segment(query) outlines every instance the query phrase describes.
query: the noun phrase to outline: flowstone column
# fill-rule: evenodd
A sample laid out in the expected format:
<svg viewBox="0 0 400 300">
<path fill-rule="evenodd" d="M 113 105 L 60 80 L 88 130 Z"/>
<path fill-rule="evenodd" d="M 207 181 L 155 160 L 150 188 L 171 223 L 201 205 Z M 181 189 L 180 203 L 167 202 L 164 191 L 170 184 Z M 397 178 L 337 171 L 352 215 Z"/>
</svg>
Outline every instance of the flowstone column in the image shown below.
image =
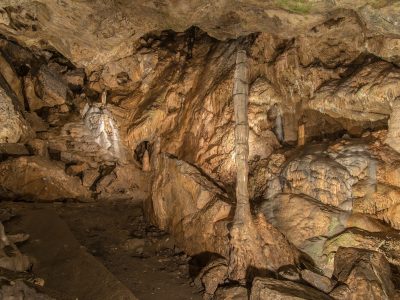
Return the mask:
<svg viewBox="0 0 400 300">
<path fill-rule="evenodd" d="M 392 106 L 392 111 L 390 115 L 390 117 L 388 121 L 388 131 L 387 138 L 385 142 L 387 144 L 392 148 L 398 152 L 400 152 L 400 99 L 396 99 Z"/>
<path fill-rule="evenodd" d="M 248 165 L 249 146 L 248 141 L 249 134 L 248 115 L 248 73 L 247 56 L 245 50 L 239 50 L 237 53 L 234 80 L 233 96 L 235 127 L 235 151 L 236 177 L 236 208 L 232 227 L 230 231 L 230 254 L 228 270 L 228 275 L 231 280 L 238 281 L 244 284 L 249 267 L 253 267 L 263 260 L 261 246 L 256 228 L 254 224 L 250 208 L 248 188 L 248 174 L 249 170 Z"/>
</svg>

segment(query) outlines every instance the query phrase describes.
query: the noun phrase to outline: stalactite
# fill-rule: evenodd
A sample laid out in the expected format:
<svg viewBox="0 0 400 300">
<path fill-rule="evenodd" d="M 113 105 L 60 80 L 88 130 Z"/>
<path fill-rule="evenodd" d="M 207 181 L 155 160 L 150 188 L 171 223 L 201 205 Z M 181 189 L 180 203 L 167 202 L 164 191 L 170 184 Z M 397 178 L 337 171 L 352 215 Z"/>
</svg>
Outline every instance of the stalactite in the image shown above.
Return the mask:
<svg viewBox="0 0 400 300">
<path fill-rule="evenodd" d="M 146 149 L 143 156 L 142 169 L 142 170 L 146 172 L 151 171 L 150 159 L 148 150 Z"/>
</svg>

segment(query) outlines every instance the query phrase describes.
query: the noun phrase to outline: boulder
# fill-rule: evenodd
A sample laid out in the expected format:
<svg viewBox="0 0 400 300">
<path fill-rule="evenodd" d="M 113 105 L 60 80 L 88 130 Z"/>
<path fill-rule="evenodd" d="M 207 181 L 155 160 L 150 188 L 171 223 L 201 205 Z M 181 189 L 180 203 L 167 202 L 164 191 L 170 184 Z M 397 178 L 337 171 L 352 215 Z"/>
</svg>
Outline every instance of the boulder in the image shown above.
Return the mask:
<svg viewBox="0 0 400 300">
<path fill-rule="evenodd" d="M 0 86 L 0 143 L 16 143 L 25 141 L 29 137 L 31 133 L 30 127 L 20 112 L 10 96 Z"/>
<path fill-rule="evenodd" d="M 287 281 L 282 281 L 270 278 L 254 278 L 253 283 L 251 291 L 250 300 L 265 300 L 269 299 L 278 300 L 295 300 L 299 299 L 316 300 L 328 300 L 333 299 L 325 294 L 317 290 L 307 286 L 298 283 Z"/>
<path fill-rule="evenodd" d="M 349 247 L 374 251 L 376 251 L 384 255 L 389 262 L 397 266 L 400 266 L 400 235 L 397 231 L 387 232 L 384 234 L 378 232 L 374 233 L 356 228 L 349 228 L 344 231 L 336 236 L 335 236 L 323 241 L 315 250 L 314 260 L 319 268 L 323 270 L 325 275 L 329 276 L 332 274 L 334 267 L 335 255 L 340 247 L 348 248 Z"/>
<path fill-rule="evenodd" d="M 302 250 L 307 242 L 315 238 L 322 236 L 333 236 L 339 233 L 345 229 L 345 225 L 349 214 L 334 207 L 327 206 L 320 202 L 304 195 L 286 194 L 279 194 L 272 199 L 263 201 L 259 208 L 269 222 L 284 234 L 290 242 Z"/>
<path fill-rule="evenodd" d="M 328 293 L 332 291 L 336 284 L 337 283 L 333 280 L 327 277 L 309 270 L 306 269 L 301 271 L 301 278 L 305 281 L 312 286 L 325 293 Z"/>
<path fill-rule="evenodd" d="M 35 86 L 35 92 L 38 97 L 42 100 L 42 107 L 52 107 L 63 104 L 67 101 L 68 87 L 64 81 L 59 75 L 53 72 L 44 65 L 40 69 L 34 82 Z M 41 108 L 38 106 L 36 106 L 36 109 Z"/>
<path fill-rule="evenodd" d="M 215 300 L 241 300 L 248 299 L 248 291 L 245 287 L 237 286 L 234 286 L 230 287 L 222 287 L 217 290 L 214 297 Z"/>
<path fill-rule="evenodd" d="M 90 199 L 90 192 L 82 186 L 79 178 L 70 176 L 65 173 L 63 165 L 50 160 L 44 157 L 36 156 L 30 156 L 11 159 L 0 163 L 0 196 L 5 198 L 18 199 L 24 199 L 30 201 L 44 201 L 46 202 L 67 199 L 72 199 L 84 201 Z"/>
<path fill-rule="evenodd" d="M 0 158 L 11 157 L 27 156 L 31 154 L 30 153 L 25 145 L 20 143 L 0 143 Z"/>
<path fill-rule="evenodd" d="M 391 268 L 385 256 L 379 252 L 361 249 L 340 247 L 337 251 L 335 257 L 334 277 L 338 279 L 338 281 L 347 285 L 350 292 L 342 298 L 343 300 L 350 299 L 380 299 L 393 299 L 395 292 L 393 283 L 391 280 Z"/>
</svg>

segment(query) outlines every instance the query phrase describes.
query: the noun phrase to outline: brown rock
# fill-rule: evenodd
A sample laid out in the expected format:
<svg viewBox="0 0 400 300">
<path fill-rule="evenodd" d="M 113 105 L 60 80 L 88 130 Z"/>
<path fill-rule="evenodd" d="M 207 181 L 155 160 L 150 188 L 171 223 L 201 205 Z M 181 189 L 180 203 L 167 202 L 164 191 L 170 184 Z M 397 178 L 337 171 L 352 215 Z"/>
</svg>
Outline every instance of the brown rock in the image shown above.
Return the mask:
<svg viewBox="0 0 400 300">
<path fill-rule="evenodd" d="M 76 70 L 71 70 L 66 72 L 63 76 L 64 80 L 73 88 L 83 87 L 85 78 L 86 77 L 84 69 L 74 69 Z"/>
<path fill-rule="evenodd" d="M 235 287 L 224 287 L 218 288 L 215 294 L 214 299 L 217 300 L 241 300 L 248 299 L 248 291 L 246 288 L 238 286 L 233 286 Z"/>
<path fill-rule="evenodd" d="M 60 77 L 56 74 L 52 72 L 44 66 L 40 68 L 37 76 L 35 84 L 35 91 L 39 98 L 44 102 L 43 106 L 53 107 L 57 105 L 61 105 L 64 104 L 67 98 L 68 87 Z"/>
<path fill-rule="evenodd" d="M 33 139 L 28 142 L 28 146 L 32 149 L 33 154 L 34 154 L 38 156 L 42 156 L 48 158 L 49 156 L 48 146 L 48 142 L 46 140 L 40 139 Z"/>
<path fill-rule="evenodd" d="M 99 176 L 100 174 L 98 170 L 96 169 L 89 169 L 85 171 L 84 170 L 82 182 L 83 186 L 87 187 L 91 187 L 95 181 Z"/>
<path fill-rule="evenodd" d="M 287 300 L 303 299 L 312 300 L 326 300 L 331 299 L 329 296 L 317 290 L 307 286 L 301 284 L 288 281 L 280 281 L 275 279 L 269 278 L 255 278 L 252 287 L 251 291 L 250 300 L 262 300 L 266 299 Z"/>
<path fill-rule="evenodd" d="M 35 156 L 24 157 L 8 160 L 0 164 L 0 183 L 3 188 L 0 193 L 1 197 L 16 199 L 14 198 L 24 199 L 31 201 L 53 201 L 66 199 L 85 200 L 90 199 L 90 193 L 81 184 L 78 178 L 66 175 L 63 167 L 43 157 Z"/>
<path fill-rule="evenodd" d="M 228 274 L 228 270 L 227 261 L 224 259 L 219 259 L 214 261 L 213 261 L 203 268 L 197 277 L 195 281 L 200 281 L 205 290 L 204 292 L 205 294 L 204 299 L 211 299 L 216 291 L 219 285 L 223 284 L 227 278 Z"/>
<path fill-rule="evenodd" d="M 323 293 L 328 293 L 332 291 L 336 284 L 336 282 L 325 276 L 316 273 L 306 269 L 301 271 L 301 278 L 308 283 L 319 290 L 325 292 Z"/>
<path fill-rule="evenodd" d="M 26 156 L 30 154 L 28 150 L 24 144 L 12 143 L 0 143 L 0 157 L 13 157 Z"/>
<path fill-rule="evenodd" d="M 341 282 L 346 284 L 349 288 L 351 292 L 348 296 L 342 299 L 392 299 L 394 295 L 394 286 L 391 280 L 391 271 L 389 263 L 381 253 L 362 249 L 348 248 L 344 248 L 340 247 L 335 256 L 335 265 L 334 276 Z"/>
<path fill-rule="evenodd" d="M 43 132 L 48 130 L 49 126 L 47 123 L 34 112 L 26 112 L 25 115 L 25 117 L 28 122 L 32 128 L 35 132 Z"/>
<path fill-rule="evenodd" d="M 29 125 L 23 117 L 15 104 L 14 104 L 12 99 L 0 85 L 0 125 L 1 123 L 0 132 L 0 143 L 16 143 L 25 141 L 30 134 L 31 134 Z"/>
<path fill-rule="evenodd" d="M 223 232 L 218 232 L 217 222 L 228 218 L 231 207 L 222 191 L 216 186 L 208 180 L 194 167 L 184 162 L 171 158 L 166 155 L 160 155 L 156 169 L 156 173 L 152 189 L 152 194 L 151 203 L 147 204 L 152 221 L 162 229 L 170 231 L 177 242 L 178 247 L 182 248 L 190 255 L 196 254 L 207 251 L 226 255 L 228 250 L 227 245 L 227 229 Z M 197 228 L 202 228 L 201 232 Z"/>
</svg>

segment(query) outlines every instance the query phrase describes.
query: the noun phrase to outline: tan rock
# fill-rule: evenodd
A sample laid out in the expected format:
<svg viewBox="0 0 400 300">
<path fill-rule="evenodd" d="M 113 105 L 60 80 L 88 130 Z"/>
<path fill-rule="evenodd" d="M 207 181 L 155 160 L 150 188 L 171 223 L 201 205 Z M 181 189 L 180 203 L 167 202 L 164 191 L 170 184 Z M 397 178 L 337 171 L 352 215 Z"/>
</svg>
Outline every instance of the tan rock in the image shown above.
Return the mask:
<svg viewBox="0 0 400 300">
<path fill-rule="evenodd" d="M 396 232 L 386 232 L 385 234 L 379 233 L 373 233 L 354 228 L 349 228 L 340 234 L 325 241 L 322 245 L 321 249 L 314 253 L 318 252 L 322 255 L 320 259 L 315 259 L 319 267 L 324 270 L 325 274 L 329 275 L 333 272 L 334 260 L 335 255 L 339 248 L 340 247 L 349 247 L 368 250 L 372 251 L 376 251 L 383 254 L 390 263 L 396 265 L 400 265 L 400 258 L 398 254 L 400 247 L 400 235 Z M 313 258 L 317 258 L 316 254 Z"/>
<path fill-rule="evenodd" d="M 46 140 L 40 139 L 33 139 L 28 142 L 28 146 L 32 149 L 34 155 L 41 156 L 48 158 L 49 156 L 48 147 L 48 143 Z"/>
<path fill-rule="evenodd" d="M 12 98 L 8 95 L 4 89 L 3 90 L 0 85 L 0 124 L 2 124 L 0 128 L 0 143 L 16 143 L 25 141 L 29 136 L 31 134 L 29 125 L 24 118 L 13 102 Z"/>
<path fill-rule="evenodd" d="M 4 55 L 0 55 L 0 74 L 5 80 L 7 84 L 11 89 L 12 93 L 16 96 L 17 100 L 16 107 L 20 109 L 24 107 L 24 97 L 23 97 L 21 81 L 19 79 L 12 65 L 2 56 Z"/>
<path fill-rule="evenodd" d="M 35 132 L 43 132 L 48 130 L 49 126 L 47 123 L 34 112 L 26 112 L 25 115 L 25 117 L 28 122 L 32 128 Z"/>
<path fill-rule="evenodd" d="M 339 247 L 335 256 L 335 265 L 334 276 L 341 282 L 346 284 L 350 288 L 350 293 L 341 299 L 393 299 L 394 293 L 394 286 L 391 280 L 391 269 L 389 264 L 384 255 L 377 252 L 352 248 L 345 248 Z"/>
<path fill-rule="evenodd" d="M 227 278 L 228 274 L 228 270 L 227 261 L 224 259 L 218 259 L 211 262 L 204 267 L 196 278 L 195 282 L 196 281 L 200 281 L 204 289 L 205 294 L 204 299 L 212 299 L 219 285 L 222 285 Z"/>
<path fill-rule="evenodd" d="M 87 187 L 91 187 L 95 181 L 100 175 L 99 171 L 96 169 L 89 169 L 85 171 L 84 170 L 82 182 L 83 186 Z"/>
<path fill-rule="evenodd" d="M 90 193 L 81 184 L 79 178 L 66 175 L 63 167 L 43 157 L 35 156 L 24 157 L 8 160 L 0 164 L 0 182 L 3 188 L 1 192 L 1 197 L 16 199 L 14 198 L 24 199 L 31 201 L 53 201 L 66 199 L 85 200 L 90 199 Z"/>
<path fill-rule="evenodd" d="M 24 144 L 14 143 L 0 143 L 0 156 L 5 157 L 11 157 L 26 156 L 30 154 L 28 150 Z"/>
<path fill-rule="evenodd" d="M 288 281 L 280 281 L 275 279 L 269 278 L 255 278 L 252 287 L 251 291 L 250 300 L 262 300 L 266 299 L 287 300 L 303 299 L 314 300 L 327 300 L 331 298 L 325 294 L 317 290 L 307 286 L 301 284 Z"/>
<path fill-rule="evenodd" d="M 313 199 L 303 195 L 283 194 L 279 194 L 274 198 L 263 202 L 260 207 L 260 211 L 265 215 L 267 220 L 287 237 L 289 241 L 302 250 L 307 242 L 321 236 L 333 236 L 344 230 L 346 225 L 347 214 L 340 210 L 325 205 Z"/>
<path fill-rule="evenodd" d="M 390 117 L 388 121 L 388 133 L 387 138 L 385 142 L 391 147 L 398 152 L 400 152 L 400 125 L 398 122 L 398 120 L 400 116 L 400 101 L 398 100 L 392 104 L 392 113 L 391 111 Z"/>
<path fill-rule="evenodd" d="M 314 287 L 321 291 L 325 293 L 328 293 L 332 291 L 336 284 L 337 283 L 333 280 L 325 276 L 316 273 L 306 269 L 301 271 L 301 278 Z"/>
<path fill-rule="evenodd" d="M 42 108 L 45 104 L 43 100 L 38 97 L 35 91 L 35 86 L 33 77 L 30 75 L 24 77 L 24 89 L 26 98 L 29 106 L 29 111 L 33 112 Z"/>
<path fill-rule="evenodd" d="M 62 79 L 62 78 L 44 66 L 42 66 L 39 71 L 35 83 L 35 91 L 38 96 L 43 102 L 43 106 L 51 107 L 64 104 L 67 98 L 68 87 Z"/>
<path fill-rule="evenodd" d="M 114 200 L 119 199 L 145 199 L 149 197 L 149 192 L 151 183 L 148 177 L 134 164 L 129 164 L 125 165 L 117 166 L 112 173 L 100 179 L 96 185 L 96 190 L 99 194 L 98 199 L 110 199 Z M 88 174 L 84 173 L 84 185 L 89 183 L 94 179 L 92 177 L 87 181 Z M 90 176 L 92 176 L 96 173 L 91 172 Z"/>
<path fill-rule="evenodd" d="M 148 205 L 152 222 L 161 228 L 171 232 L 177 242 L 178 246 L 186 251 L 191 255 L 207 251 L 226 255 L 228 250 L 227 247 L 228 240 L 227 231 L 221 233 L 217 231 L 216 223 L 227 218 L 229 215 L 231 206 L 226 199 L 224 194 L 218 187 L 201 175 L 197 169 L 187 163 L 169 157 L 164 154 L 159 157 L 158 164 L 154 181 L 152 188 L 152 196 L 151 201 Z M 197 229 L 201 227 L 201 232 Z"/>
<path fill-rule="evenodd" d="M 215 300 L 241 300 L 248 299 L 248 291 L 246 288 L 238 286 L 233 286 L 235 287 L 222 287 L 217 290 L 214 296 Z"/>
</svg>

